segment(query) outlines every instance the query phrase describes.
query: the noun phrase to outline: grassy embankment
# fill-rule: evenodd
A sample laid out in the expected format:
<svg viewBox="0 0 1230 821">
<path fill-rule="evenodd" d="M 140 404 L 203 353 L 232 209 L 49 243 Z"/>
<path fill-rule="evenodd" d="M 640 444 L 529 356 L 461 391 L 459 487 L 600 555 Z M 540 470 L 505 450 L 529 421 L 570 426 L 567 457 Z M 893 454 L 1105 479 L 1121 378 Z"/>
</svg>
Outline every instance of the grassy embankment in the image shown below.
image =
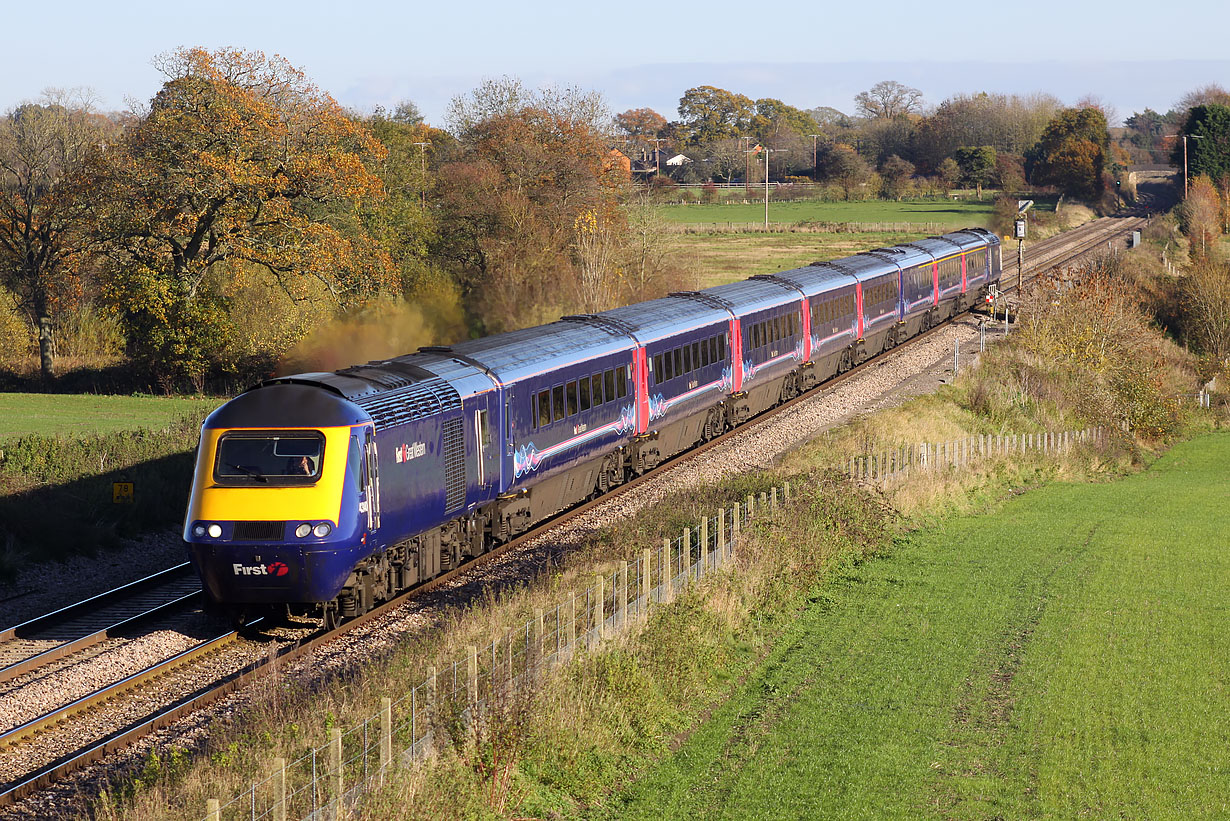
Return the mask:
<svg viewBox="0 0 1230 821">
<path fill-rule="evenodd" d="M 766 660 L 756 665 L 726 703 L 675 752 L 589 816 L 605 818 L 1005 818 L 1054 817 L 1215 818 L 1230 814 L 1230 712 L 1222 709 L 1230 679 L 1230 648 L 1224 635 L 1230 556 L 1227 552 L 1230 434 L 1218 433 L 1178 445 L 1143 474 L 1106 484 L 1052 484 L 973 516 L 957 516 L 898 538 L 893 547 L 820 583 Z"/>
<path fill-rule="evenodd" d="M 1090 712 L 1124 695 L 1119 685 L 1155 661 L 1141 647 L 1195 654 L 1210 650 L 1207 624 L 1186 626 L 1202 637 L 1190 650 L 1138 620 L 1141 612 L 1126 604 L 1105 615 L 1107 595 L 1142 595 L 1148 573 L 1119 579 L 1112 566 L 1127 555 L 1107 536 L 1098 542 L 1025 517 L 1018 527 L 965 549 L 994 520 L 969 514 L 1011 510 L 1004 500 L 1028 488 L 1131 472 L 1152 458 L 1142 446 L 1209 423 L 1209 416 L 1165 402 L 1164 394 L 1190 385 L 1190 362 L 1128 311 L 1107 309 L 1117 289 L 1091 291 L 1056 310 L 1050 293 L 1040 294 L 1032 325 L 990 352 L 952 387 L 839 430 L 800 450 L 774 472 L 675 494 L 641 516 L 595 534 L 587 548 L 526 586 L 490 596 L 448 620 L 447 628 L 379 653 L 342 679 L 302 688 L 271 682 L 268 694 L 228 725 L 216 723 L 202 750 L 153 758 L 136 781 L 126 781 L 100 811 L 137 819 L 198 814 L 206 796 L 226 798 L 262 777 L 272 756 L 293 758 L 322 743 L 330 726 L 348 727 L 373 714 L 381 696 L 399 697 L 427 669 L 516 626 L 606 569 L 699 516 L 785 476 L 799 489 L 795 506 L 749 533 L 734 571 L 711 576 L 699 589 L 655 613 L 642 631 L 586 654 L 533 694 L 524 694 L 417 768 L 399 772 L 363 803 L 364 818 L 609 816 L 681 812 L 743 800 L 741 772 L 748 772 L 748 806 L 786 807 L 787 777 L 830 778 L 815 768 L 836 766 L 835 794 L 849 793 L 849 806 L 911 807 L 916 814 L 981 807 L 979 795 L 1014 796 L 1031 764 L 1012 751 L 1034 752 L 1045 769 L 1115 748 L 1132 767 L 1159 750 L 1178 756 L 1193 748 L 1185 739 L 1147 744 L 1170 733 L 1162 720 L 1132 737 L 1121 724 L 1093 717 L 1076 732 L 1033 728 L 1022 744 L 1044 732 L 1067 739 L 1045 753 L 1001 743 L 1028 701 L 1017 688 L 1029 682 L 1037 718 L 1080 715 L 1080 681 L 1093 663 L 1084 653 L 1106 650 L 1103 630 L 1111 619 L 1124 652 L 1105 662 L 1106 685 L 1087 686 Z M 891 488 L 888 496 L 838 480 L 824 466 L 884 444 L 950 439 L 971 433 L 1023 432 L 1111 422 L 1127 418 L 1142 438 L 1127 435 L 1105 450 L 1083 449 L 1061 459 L 1036 455 L 989 460 L 965 472 L 932 473 Z M 1222 678 L 1186 678 L 1169 704 L 1142 689 L 1135 710 L 1139 715 L 1196 714 L 1226 681 Z M 860 732 L 880 731 L 879 745 L 843 770 L 843 748 L 860 743 L 854 731 L 817 736 L 807 729 L 815 693 L 820 706 L 860 720 Z M 1071 484 L 1048 489 L 1024 514 L 1083 509 L 1055 500 L 1085 489 Z M 1106 769 L 1101 806 L 1118 807 L 1137 799 Z M 898 797 L 895 774 L 914 766 L 927 771 L 917 793 Z M 814 635 L 828 630 L 856 640 L 830 642 L 827 658 L 809 649 Z M 813 682 L 839 674 L 846 689 L 836 705 Z M 1180 618 L 1177 600 L 1152 599 L 1171 632 Z M 687 797 L 670 786 L 674 774 L 698 778 Z M 1149 488 L 1115 504 L 1142 512 Z M 949 638 L 940 644 L 954 668 L 931 658 L 935 635 Z M 925 743 L 942 744 L 945 757 L 921 761 Z M 1063 675 L 1071 688 L 1049 690 L 1040 682 Z M 1029 540 L 1028 551 L 1005 549 L 1009 538 Z M 755 793 L 761 775 L 778 790 Z M 1171 576 L 1192 570 L 1180 561 L 1167 571 Z M 1174 587 L 1198 592 L 1199 578 Z M 1086 618 L 1088 635 L 1071 636 Z M 700 788 L 713 781 L 721 795 Z"/>
</svg>

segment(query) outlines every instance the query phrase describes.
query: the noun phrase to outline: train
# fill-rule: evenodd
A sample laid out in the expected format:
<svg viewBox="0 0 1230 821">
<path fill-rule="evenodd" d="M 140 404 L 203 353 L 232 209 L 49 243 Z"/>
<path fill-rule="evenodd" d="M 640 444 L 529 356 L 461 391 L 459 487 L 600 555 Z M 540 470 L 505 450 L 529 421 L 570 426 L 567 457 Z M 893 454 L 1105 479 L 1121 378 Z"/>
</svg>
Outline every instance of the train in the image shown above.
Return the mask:
<svg viewBox="0 0 1230 821">
<path fill-rule="evenodd" d="M 993 296 L 1001 275 L 1001 248 L 993 232 L 972 228 L 838 259 L 554 322 L 338 370 L 270 378 L 221 405 L 203 422 L 183 537 L 210 604 L 241 622 L 272 610 L 318 617 L 332 627 L 516 537 L 561 510 L 609 491 L 695 445 L 704 442 Z"/>
</svg>

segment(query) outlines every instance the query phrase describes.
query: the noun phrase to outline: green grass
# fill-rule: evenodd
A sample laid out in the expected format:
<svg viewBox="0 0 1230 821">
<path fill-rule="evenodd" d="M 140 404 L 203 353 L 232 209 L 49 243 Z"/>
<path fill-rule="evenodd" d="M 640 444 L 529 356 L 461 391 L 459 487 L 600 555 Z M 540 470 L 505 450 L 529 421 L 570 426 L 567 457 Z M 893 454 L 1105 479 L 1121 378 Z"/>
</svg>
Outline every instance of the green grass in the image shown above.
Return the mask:
<svg viewBox="0 0 1230 821">
<path fill-rule="evenodd" d="M 1225 818 L 1230 812 L 1230 643 L 1226 637 L 1230 559 L 1224 535 L 1229 530 L 1230 434 L 1213 434 L 1176 447 L 1145 473 L 1103 485 L 1054 484 L 1005 502 L 991 515 L 958 517 L 901 539 L 889 554 L 847 568 L 817 590 L 785 636 L 725 703 L 679 749 L 592 815 L 615 818 Z"/>
<path fill-rule="evenodd" d="M 220 399 L 182 397 L 114 396 L 63 394 L 0 393 L 0 439 L 29 434 L 52 435 L 74 435 L 103 433 L 144 428 L 161 429 L 185 414 L 202 414 L 222 403 Z"/>
<path fill-rule="evenodd" d="M 694 262 L 698 283 L 694 287 L 704 288 L 739 280 L 758 274 L 768 274 L 803 266 L 815 261 L 839 258 L 871 249 L 911 241 L 926 233 L 805 233 L 739 233 L 681 234 L 670 237 L 672 247 L 684 258 Z"/>
<path fill-rule="evenodd" d="M 853 223 L 890 222 L 940 223 L 955 228 L 986 225 L 993 211 L 993 202 L 989 198 L 981 202 L 958 200 L 887 201 L 879 200 L 840 202 L 805 200 L 789 202 L 770 202 L 769 219 L 771 223 L 828 222 Z M 764 221 L 764 205 L 753 197 L 748 203 L 661 205 L 662 216 L 673 222 L 694 224 L 713 223 L 756 223 Z"/>
</svg>

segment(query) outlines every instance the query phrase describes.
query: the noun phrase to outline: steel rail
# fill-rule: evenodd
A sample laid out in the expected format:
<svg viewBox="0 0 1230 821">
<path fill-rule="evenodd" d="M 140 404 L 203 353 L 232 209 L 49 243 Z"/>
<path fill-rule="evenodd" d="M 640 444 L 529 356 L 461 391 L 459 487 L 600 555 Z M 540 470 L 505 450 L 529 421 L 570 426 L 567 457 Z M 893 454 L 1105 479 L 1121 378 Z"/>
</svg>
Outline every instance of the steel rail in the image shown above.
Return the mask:
<svg viewBox="0 0 1230 821">
<path fill-rule="evenodd" d="M 544 535 L 548 531 L 661 475 L 659 468 L 621 484 L 601 496 L 561 512 L 523 534 L 338 626 L 333 632 L 321 631 L 286 645 L 273 657 L 258 660 L 126 727 L 37 769 L 0 791 L 0 806 L 8 806 L 58 781 L 65 776 L 229 694 L 259 677 L 272 665 L 290 662 L 337 638 L 399 608 L 411 598 L 440 587 L 510 551 Z M 970 313 L 968 309 L 792 399 L 763 412 L 746 423 L 661 463 L 658 468 L 677 466 L 726 442 L 728 438 L 751 430 L 801 402 L 826 395 L 833 388 L 948 326 L 951 322 Z M 167 664 L 180 659 L 176 666 L 200 657 L 205 651 L 197 646 L 109 687 L 110 695 L 142 685 L 167 671 Z M 1109 233 L 1101 229 L 1090 231 L 1092 238 L 1079 237 L 1077 251 L 1069 255 L 1071 259 L 1089 252 L 1110 237 L 1131 229 L 1107 226 Z M 52 713 L 0 737 L 0 745 L 8 735 L 24 730 L 24 738 L 56 724 Z M 100 692 L 73 703 L 85 711 L 107 699 Z M 234 631 L 212 641 L 228 643 L 239 635 Z M 1073 238 L 1070 231 L 1059 248 L 1070 246 Z M 143 681 L 120 686 L 141 676 Z M 30 725 L 41 722 L 40 728 L 29 730 Z"/>
<path fill-rule="evenodd" d="M 99 609 L 121 606 L 125 601 L 157 591 L 161 587 L 182 582 L 191 576 L 190 564 L 183 563 L 0 631 L 0 642 L 41 641 L 39 633 L 71 624 L 74 620 L 85 619 L 97 621 Z M 201 596 L 198 585 L 197 589 L 151 606 L 145 605 L 134 614 L 126 614 L 102 628 L 84 627 L 84 634 L 0 668 L 0 685 L 114 637 L 119 630 L 132 627 L 144 621 L 164 615 L 168 610 L 180 608 Z"/>
</svg>

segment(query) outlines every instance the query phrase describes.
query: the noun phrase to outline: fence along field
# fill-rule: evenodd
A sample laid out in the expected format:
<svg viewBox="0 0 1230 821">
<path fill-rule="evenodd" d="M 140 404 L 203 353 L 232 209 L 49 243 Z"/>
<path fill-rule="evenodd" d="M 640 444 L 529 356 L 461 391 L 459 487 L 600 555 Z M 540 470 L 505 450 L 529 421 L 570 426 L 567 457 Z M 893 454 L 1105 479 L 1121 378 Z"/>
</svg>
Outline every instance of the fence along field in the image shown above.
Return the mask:
<svg viewBox="0 0 1230 821">
<path fill-rule="evenodd" d="M 208 799 L 204 821 L 310 818 L 321 812 L 360 811 L 365 788 L 381 782 L 390 766 L 412 766 L 453 734 L 465 732 L 493 704 L 512 699 L 521 688 L 532 688 L 557 665 L 643 623 L 652 607 L 667 604 L 683 589 L 725 565 L 734 556 L 743 530 L 759 508 L 773 509 L 792 495 L 788 482 L 704 520 L 609 573 L 595 576 L 594 584 L 535 614 L 535 618 L 483 647 L 470 646 L 465 656 L 439 668 L 428 668 L 420 682 L 403 695 L 383 698 L 379 711 L 357 726 L 333 729 L 326 744 L 314 746 L 294 761 L 270 759 L 267 774 L 224 804 L 218 799 Z M 1059 456 L 1079 447 L 1101 447 L 1111 434 L 1103 428 L 1016 435 L 984 435 L 946 442 L 922 443 L 849 458 L 846 468 L 851 480 L 871 482 L 902 481 L 919 472 L 961 470 L 975 462 L 1036 454 Z"/>
</svg>

